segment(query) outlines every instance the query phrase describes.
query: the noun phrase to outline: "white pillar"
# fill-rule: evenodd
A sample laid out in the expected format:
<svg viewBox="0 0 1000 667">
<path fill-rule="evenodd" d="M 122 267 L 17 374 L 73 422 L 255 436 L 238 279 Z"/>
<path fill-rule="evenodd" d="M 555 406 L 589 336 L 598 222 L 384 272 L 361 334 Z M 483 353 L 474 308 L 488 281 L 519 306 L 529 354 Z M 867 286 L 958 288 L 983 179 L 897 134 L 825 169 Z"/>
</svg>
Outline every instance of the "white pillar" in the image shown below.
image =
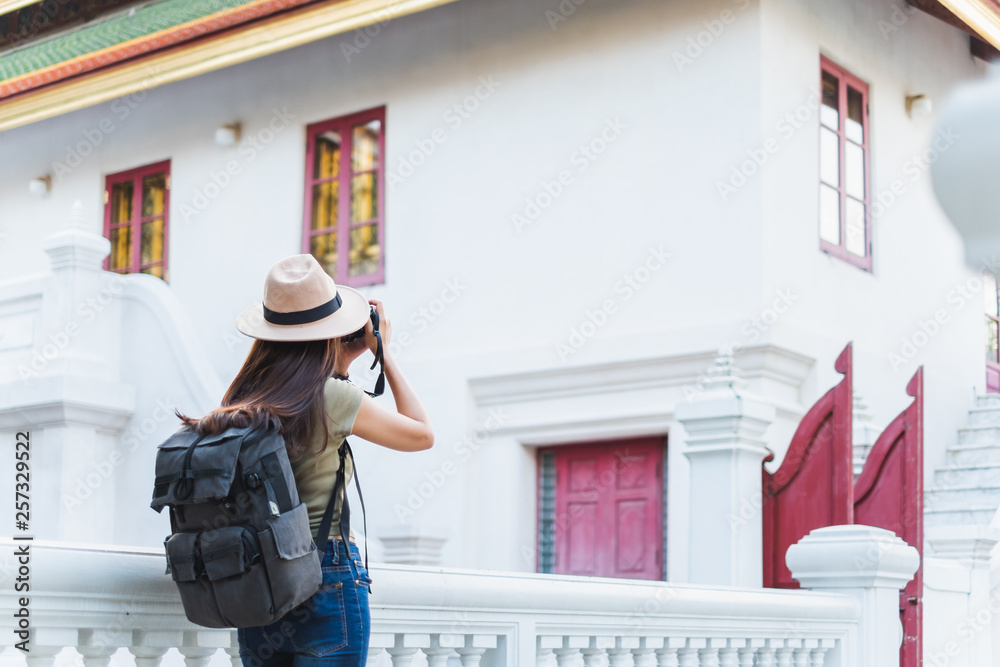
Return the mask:
<svg viewBox="0 0 1000 667">
<path fill-rule="evenodd" d="M 38 278 L 26 278 L 8 287 L 0 302 L 10 303 L 21 292 L 35 294 L 40 289 L 41 303 L 29 312 L 0 315 L 1 323 L 23 322 L 24 350 L 20 355 L 6 355 L 0 376 L 10 381 L 0 381 L 0 432 L 30 431 L 32 450 L 48 452 L 46 458 L 32 457 L 34 503 L 30 531 L 37 538 L 82 542 L 112 543 L 115 537 L 113 516 L 121 499 L 114 494 L 118 478 L 113 474 L 122 456 L 116 452 L 117 435 L 135 411 L 135 389 L 120 381 L 121 316 L 119 299 L 123 289 L 122 276 L 102 270 L 102 260 L 110 252 L 110 242 L 84 220 L 78 202 L 66 227 L 50 235 L 42 247 L 50 259 L 52 274 Z"/>
<path fill-rule="evenodd" d="M 857 647 L 853 655 L 845 654 L 846 665 L 877 665 L 881 667 L 899 667 L 899 652 L 902 639 L 902 627 L 899 616 L 899 592 L 912 578 L 920 563 L 918 551 L 888 530 L 864 525 L 843 525 L 815 529 L 787 550 L 786 561 L 792 575 L 804 588 L 840 593 L 856 599 L 861 609 Z"/>
<path fill-rule="evenodd" d="M 689 402 L 678 405 L 675 416 L 687 433 L 684 452 L 690 462 L 690 508 L 689 583 L 761 588 L 763 567 L 761 502 L 762 462 L 769 452 L 761 436 L 774 418 L 774 407 L 746 395 L 729 351 L 723 351 L 709 371 L 705 391 L 697 395 Z"/>
<path fill-rule="evenodd" d="M 936 557 L 956 560 L 969 571 L 969 592 L 966 622 L 959 626 L 963 631 L 954 633 L 967 641 L 966 654 L 971 665 L 995 665 L 993 647 L 994 635 L 988 622 L 996 615 L 993 608 L 991 576 L 993 548 L 1000 542 L 1000 528 L 981 525 L 947 525 L 926 527 L 926 537 Z M 985 630 L 977 632 L 968 632 L 969 626 L 984 617 L 987 621 Z"/>
</svg>

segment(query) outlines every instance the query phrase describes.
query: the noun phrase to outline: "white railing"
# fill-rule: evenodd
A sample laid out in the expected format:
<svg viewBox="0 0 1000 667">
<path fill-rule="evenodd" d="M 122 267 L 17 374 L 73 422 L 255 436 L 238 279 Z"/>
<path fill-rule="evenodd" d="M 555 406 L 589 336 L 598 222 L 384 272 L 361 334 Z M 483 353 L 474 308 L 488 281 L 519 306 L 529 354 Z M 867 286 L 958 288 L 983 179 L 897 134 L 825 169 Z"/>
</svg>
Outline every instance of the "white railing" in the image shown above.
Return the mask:
<svg viewBox="0 0 1000 667">
<path fill-rule="evenodd" d="M 897 637 L 874 619 L 871 601 L 878 597 L 882 618 L 892 619 L 892 596 L 674 585 L 661 582 L 383 565 L 373 565 L 371 663 L 404 667 L 412 664 L 506 667 L 537 665 L 725 667 L 863 667 L 876 655 L 891 656 Z M 86 667 L 107 667 L 112 655 L 123 647 L 133 655 L 137 667 L 157 667 L 166 652 L 175 646 L 188 667 L 205 667 L 221 649 L 240 667 L 234 631 L 204 629 L 186 621 L 174 584 L 164 573 L 164 558 L 158 550 L 32 542 L 26 573 L 12 554 L 23 544 L 6 539 L 0 542 L 0 647 L 19 642 L 17 609 L 22 605 L 14 586 L 18 577 L 29 577 L 27 666 L 49 667 L 63 647 L 74 647 Z M 872 554 L 869 542 L 868 564 L 848 560 L 828 566 L 830 547 L 820 543 L 806 576 L 827 582 L 849 570 L 855 589 L 862 574 L 879 570 L 873 580 L 886 581 L 886 560 L 898 563 L 899 548 L 887 559 Z M 851 536 L 840 535 L 838 544 L 850 542 Z M 875 650 L 877 641 L 889 647 L 881 652 Z"/>
</svg>

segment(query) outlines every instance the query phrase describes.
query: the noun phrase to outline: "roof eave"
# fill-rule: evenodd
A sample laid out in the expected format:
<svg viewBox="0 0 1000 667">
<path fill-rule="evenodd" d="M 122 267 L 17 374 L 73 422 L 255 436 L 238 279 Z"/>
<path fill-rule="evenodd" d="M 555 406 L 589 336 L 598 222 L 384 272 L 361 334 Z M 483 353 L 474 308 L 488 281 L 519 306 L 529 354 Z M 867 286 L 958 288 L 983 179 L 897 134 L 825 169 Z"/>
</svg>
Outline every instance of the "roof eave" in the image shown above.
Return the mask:
<svg viewBox="0 0 1000 667">
<path fill-rule="evenodd" d="M 1000 50 L 1000 6 L 993 0 L 937 0 L 968 26 L 978 35 L 994 47 Z"/>
<path fill-rule="evenodd" d="M 87 74 L 63 80 L 41 88 L 8 98 L 0 104 L 0 132 L 57 116 L 161 85 L 189 78 L 292 48 L 331 36 L 458 1 L 451 0 L 342 0 L 307 8 L 292 14 L 277 16 L 270 20 L 125 62 Z"/>
</svg>

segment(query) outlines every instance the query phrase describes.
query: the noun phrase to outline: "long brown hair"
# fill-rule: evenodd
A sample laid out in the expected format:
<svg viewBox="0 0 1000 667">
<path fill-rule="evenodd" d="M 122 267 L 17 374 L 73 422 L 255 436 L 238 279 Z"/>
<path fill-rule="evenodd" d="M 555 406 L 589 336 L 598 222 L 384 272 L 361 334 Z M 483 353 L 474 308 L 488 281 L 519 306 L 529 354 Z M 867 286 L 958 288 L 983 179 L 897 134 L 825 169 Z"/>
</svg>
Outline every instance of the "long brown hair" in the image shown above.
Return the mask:
<svg viewBox="0 0 1000 667">
<path fill-rule="evenodd" d="M 294 460 L 303 454 L 311 441 L 317 421 L 321 424 L 324 436 L 321 451 L 325 448 L 328 434 L 323 399 L 325 382 L 335 372 L 335 362 L 342 343 L 339 339 L 293 342 L 267 341 L 256 339 L 246 359 L 223 398 L 220 407 L 199 420 L 176 413 L 184 424 L 202 434 L 213 435 L 232 427 L 262 426 L 275 417 L 280 423 L 290 458 Z"/>
</svg>

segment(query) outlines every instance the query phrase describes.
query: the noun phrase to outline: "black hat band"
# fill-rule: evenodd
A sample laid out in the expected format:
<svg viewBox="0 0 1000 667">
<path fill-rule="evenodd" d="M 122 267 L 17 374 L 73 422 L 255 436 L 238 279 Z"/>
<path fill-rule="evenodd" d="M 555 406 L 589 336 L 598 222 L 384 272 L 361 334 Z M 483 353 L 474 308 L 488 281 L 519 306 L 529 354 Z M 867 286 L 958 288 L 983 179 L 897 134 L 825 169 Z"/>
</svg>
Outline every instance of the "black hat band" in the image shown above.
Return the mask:
<svg viewBox="0 0 1000 667">
<path fill-rule="evenodd" d="M 264 317 L 267 322 L 277 325 L 297 325 L 311 323 L 322 319 L 337 311 L 343 305 L 339 292 L 329 301 L 314 308 L 306 310 L 283 313 L 270 310 L 267 306 L 262 304 Z"/>
</svg>

